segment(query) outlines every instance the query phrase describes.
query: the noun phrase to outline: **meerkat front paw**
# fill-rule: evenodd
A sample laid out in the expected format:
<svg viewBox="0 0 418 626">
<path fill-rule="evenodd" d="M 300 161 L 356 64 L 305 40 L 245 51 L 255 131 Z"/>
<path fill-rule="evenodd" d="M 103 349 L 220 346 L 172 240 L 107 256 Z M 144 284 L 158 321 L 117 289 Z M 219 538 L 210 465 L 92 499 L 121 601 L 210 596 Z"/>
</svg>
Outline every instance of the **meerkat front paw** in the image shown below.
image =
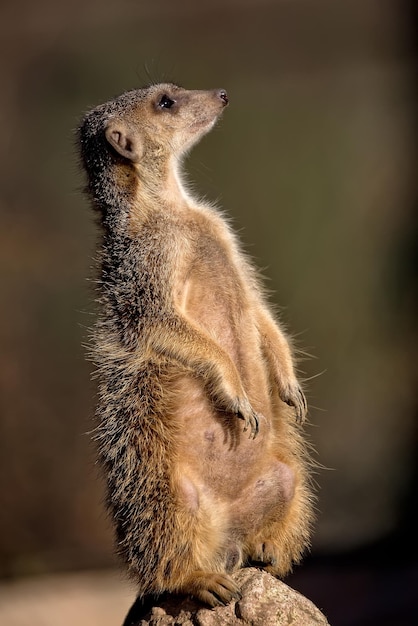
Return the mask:
<svg viewBox="0 0 418 626">
<path fill-rule="evenodd" d="M 233 411 L 237 416 L 240 420 L 241 418 L 244 422 L 244 433 L 248 430 L 250 431 L 250 436 L 254 439 L 257 435 L 259 431 L 259 416 L 253 409 L 248 399 L 246 398 L 236 398 L 233 407 Z"/>
<path fill-rule="evenodd" d="M 304 394 L 298 382 L 296 380 L 291 383 L 282 386 L 279 392 L 279 395 L 282 401 L 295 409 L 296 416 L 296 420 L 299 424 L 305 421 L 307 414 L 307 402 Z"/>
<path fill-rule="evenodd" d="M 229 389 L 226 394 L 224 388 L 221 394 L 215 395 L 215 403 L 218 408 L 224 412 L 233 414 L 244 422 L 244 432 L 249 431 L 249 436 L 254 439 L 257 435 L 259 431 L 259 421 L 261 416 L 254 411 L 249 400 L 244 392 L 242 390 L 242 395 L 235 395 Z"/>
</svg>

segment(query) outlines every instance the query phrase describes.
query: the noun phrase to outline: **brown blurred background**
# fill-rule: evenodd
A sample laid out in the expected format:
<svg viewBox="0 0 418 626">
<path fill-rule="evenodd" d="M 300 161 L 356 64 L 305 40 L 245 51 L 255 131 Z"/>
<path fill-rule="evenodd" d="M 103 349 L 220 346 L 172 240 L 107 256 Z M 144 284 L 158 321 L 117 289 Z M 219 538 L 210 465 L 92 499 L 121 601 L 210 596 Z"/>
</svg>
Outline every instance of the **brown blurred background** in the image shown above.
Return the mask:
<svg viewBox="0 0 418 626">
<path fill-rule="evenodd" d="M 88 433 L 92 426 L 95 389 L 82 345 L 95 316 L 90 283 L 96 231 L 82 188 L 83 182 L 75 156 L 73 131 L 83 111 L 127 89 L 152 81 L 170 80 L 191 88 L 226 87 L 231 103 L 220 125 L 195 149 L 185 165 L 197 192 L 217 201 L 229 212 L 251 255 L 270 279 L 268 285 L 299 345 L 316 358 L 301 362 L 311 406 L 309 434 L 325 467 L 316 477 L 319 487 L 318 521 L 312 554 L 288 581 L 318 604 L 334 626 L 409 625 L 418 577 L 414 504 L 417 495 L 416 358 L 417 343 L 416 230 L 414 83 L 415 57 L 412 38 L 415 4 L 401 0 L 158 0 L 37 0 L 3 0 L 0 10 L 1 121 L 0 166 L 1 351 L 0 356 L 0 623 L 9 626 L 64 624 L 52 596 L 64 573 L 114 568 L 111 533 L 102 503 L 102 490 Z M 88 620 L 80 599 L 87 587 L 82 573 L 79 591 L 72 591 L 73 624 L 109 624 L 109 595 L 120 579 L 97 578 L 104 599 Z M 36 618 L 30 609 L 12 613 L 29 598 L 32 583 L 45 599 L 45 611 Z M 133 590 L 117 614 L 120 624 L 134 594 Z"/>
</svg>

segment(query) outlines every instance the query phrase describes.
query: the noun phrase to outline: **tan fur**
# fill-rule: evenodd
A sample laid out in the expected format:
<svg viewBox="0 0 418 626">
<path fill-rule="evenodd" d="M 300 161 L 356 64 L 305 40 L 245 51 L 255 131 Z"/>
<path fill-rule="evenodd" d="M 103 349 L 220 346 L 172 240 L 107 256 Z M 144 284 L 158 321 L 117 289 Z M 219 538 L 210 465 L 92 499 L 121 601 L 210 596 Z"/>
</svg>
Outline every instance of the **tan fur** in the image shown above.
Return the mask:
<svg viewBox="0 0 418 626">
<path fill-rule="evenodd" d="M 94 352 L 99 376 L 98 439 L 101 460 L 108 480 L 108 502 L 115 521 L 119 549 L 132 576 L 137 580 L 139 596 L 166 591 L 190 593 L 211 605 L 228 601 L 239 593 L 228 572 L 253 560 L 261 563 L 274 575 L 284 576 L 308 545 L 312 517 L 311 490 L 307 474 L 308 458 L 299 423 L 306 417 L 306 402 L 295 375 L 294 362 L 288 339 L 270 312 L 254 270 L 242 252 L 224 218 L 215 209 L 191 198 L 180 182 L 179 167 L 182 155 L 214 125 L 228 100 L 224 91 L 187 91 L 169 83 L 127 93 L 87 114 L 78 133 L 92 203 L 99 211 L 103 228 L 99 293 L 102 309 L 95 334 Z"/>
</svg>

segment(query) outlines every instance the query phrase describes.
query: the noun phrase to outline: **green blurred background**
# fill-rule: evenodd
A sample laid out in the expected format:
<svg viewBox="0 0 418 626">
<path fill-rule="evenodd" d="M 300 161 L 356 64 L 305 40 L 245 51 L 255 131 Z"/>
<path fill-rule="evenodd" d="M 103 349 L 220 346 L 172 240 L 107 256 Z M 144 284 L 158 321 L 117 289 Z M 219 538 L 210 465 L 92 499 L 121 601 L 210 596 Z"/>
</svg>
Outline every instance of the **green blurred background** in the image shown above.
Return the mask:
<svg viewBox="0 0 418 626">
<path fill-rule="evenodd" d="M 250 254 L 269 279 L 268 286 L 299 346 L 314 357 L 300 363 L 311 404 L 309 434 L 326 469 L 318 471 L 319 509 L 312 555 L 288 582 L 321 606 L 333 625 L 406 624 L 417 578 L 414 501 L 417 495 L 416 362 L 417 339 L 416 240 L 417 225 L 413 81 L 416 64 L 412 40 L 413 3 L 399 0 L 154 0 L 73 0 L 3 1 L 0 11 L 1 119 L 0 164 L 1 351 L 0 358 L 0 576 L 7 580 L 56 572 L 114 566 L 111 531 L 102 504 L 103 494 L 88 433 L 92 426 L 95 389 L 82 345 L 95 316 L 90 282 L 96 234 L 74 148 L 74 130 L 83 111 L 121 92 L 154 81 L 169 80 L 190 88 L 224 87 L 231 101 L 220 125 L 195 149 L 185 165 L 196 193 L 217 201 L 231 216 Z"/>
</svg>

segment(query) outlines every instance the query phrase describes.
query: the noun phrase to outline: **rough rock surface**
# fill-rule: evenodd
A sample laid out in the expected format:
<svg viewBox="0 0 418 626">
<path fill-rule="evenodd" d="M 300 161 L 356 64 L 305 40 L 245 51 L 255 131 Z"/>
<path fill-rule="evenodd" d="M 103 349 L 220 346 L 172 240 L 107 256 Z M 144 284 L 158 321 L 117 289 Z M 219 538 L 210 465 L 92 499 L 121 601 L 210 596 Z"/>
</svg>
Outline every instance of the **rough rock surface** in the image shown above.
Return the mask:
<svg viewBox="0 0 418 626">
<path fill-rule="evenodd" d="M 202 604 L 190 598 L 182 596 L 167 595 L 159 601 L 155 600 L 153 607 L 148 604 L 144 605 L 138 601 L 132 607 L 125 621 L 124 626 L 243 626 L 329 626 L 325 617 L 311 601 L 264 571 L 253 568 L 245 568 L 235 573 L 233 577 L 240 586 L 242 599 L 235 601 L 224 607 L 218 607 L 214 609 L 204 608 Z"/>
</svg>

